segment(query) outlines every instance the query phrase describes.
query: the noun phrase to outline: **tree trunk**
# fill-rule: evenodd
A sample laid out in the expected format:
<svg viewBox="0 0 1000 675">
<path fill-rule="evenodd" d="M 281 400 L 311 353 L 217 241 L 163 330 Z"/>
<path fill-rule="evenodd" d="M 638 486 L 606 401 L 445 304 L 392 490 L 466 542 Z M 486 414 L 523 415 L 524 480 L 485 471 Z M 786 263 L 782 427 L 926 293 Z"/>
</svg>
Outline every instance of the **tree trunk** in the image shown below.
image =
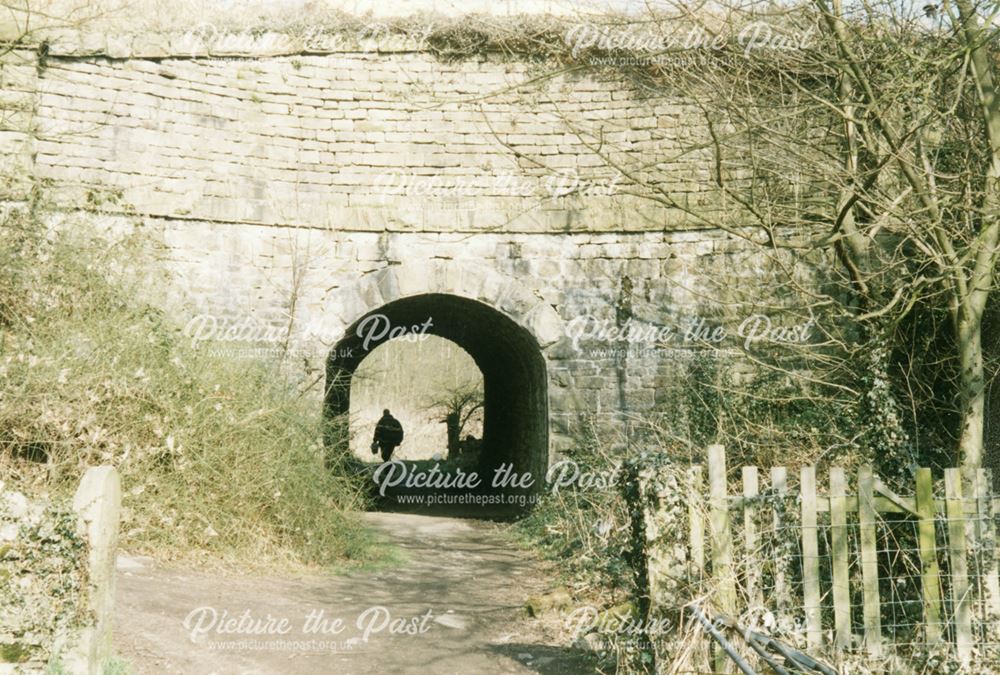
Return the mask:
<svg viewBox="0 0 1000 675">
<path fill-rule="evenodd" d="M 994 484 L 1000 487 L 1000 375 L 997 365 L 1000 360 L 1000 302 L 992 295 L 985 314 L 983 324 L 983 348 L 987 366 L 986 403 L 983 465 L 993 471 Z"/>
<path fill-rule="evenodd" d="M 977 470 L 983 466 L 984 427 L 985 421 L 985 382 L 982 343 L 982 316 L 974 313 L 972 317 L 965 316 L 960 319 L 957 333 L 960 362 L 959 392 L 960 414 L 960 430 L 958 452 L 964 477 L 968 480 L 974 479 Z"/>
<path fill-rule="evenodd" d="M 981 228 L 974 245 L 975 258 L 971 270 L 968 294 L 959 316 L 958 332 L 961 370 L 960 383 L 961 421 L 962 425 L 958 448 L 965 477 L 969 480 L 983 464 L 985 409 L 985 384 L 982 342 L 983 315 L 994 284 L 1000 234 L 1000 101 L 994 77 L 995 64 L 979 16 L 970 0 L 956 0 L 973 78 L 981 105 L 986 139 L 992 156 L 984 180 Z"/>
</svg>

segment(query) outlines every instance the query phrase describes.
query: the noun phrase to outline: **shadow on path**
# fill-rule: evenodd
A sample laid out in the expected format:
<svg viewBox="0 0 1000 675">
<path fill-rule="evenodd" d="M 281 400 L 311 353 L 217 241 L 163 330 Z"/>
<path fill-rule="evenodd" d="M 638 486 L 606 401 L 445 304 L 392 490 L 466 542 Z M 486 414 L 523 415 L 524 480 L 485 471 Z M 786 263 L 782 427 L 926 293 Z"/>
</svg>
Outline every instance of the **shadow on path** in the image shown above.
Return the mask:
<svg viewBox="0 0 1000 675">
<path fill-rule="evenodd" d="M 158 567 L 149 563 L 124 560 L 118 582 L 115 647 L 133 665 L 135 673 L 544 673 L 597 673 L 587 654 L 561 647 L 538 620 L 528 618 L 523 609 L 527 595 L 549 588 L 537 562 L 507 543 L 495 526 L 477 521 L 393 513 L 363 513 L 363 518 L 401 549 L 405 562 L 393 570 L 355 571 L 342 576 L 316 575 L 293 578 L 227 576 Z M 266 632 L 284 620 L 285 632 Z"/>
</svg>

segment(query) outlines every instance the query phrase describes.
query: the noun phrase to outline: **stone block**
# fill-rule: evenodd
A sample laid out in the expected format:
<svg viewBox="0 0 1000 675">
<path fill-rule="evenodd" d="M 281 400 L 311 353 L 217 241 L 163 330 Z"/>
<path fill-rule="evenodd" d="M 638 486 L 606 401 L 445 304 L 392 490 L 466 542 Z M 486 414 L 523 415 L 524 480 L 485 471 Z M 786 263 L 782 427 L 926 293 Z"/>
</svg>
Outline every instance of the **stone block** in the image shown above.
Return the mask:
<svg viewBox="0 0 1000 675">
<path fill-rule="evenodd" d="M 121 505 L 121 488 L 118 474 L 111 465 L 88 468 L 74 496 L 73 507 L 78 515 L 78 529 L 89 543 L 87 557 L 89 585 L 88 606 L 93 623 L 83 631 L 78 647 L 67 659 L 75 668 L 74 672 L 97 673 L 105 661 L 112 656 L 112 625 L 114 613 L 115 579 L 115 565 Z"/>
</svg>

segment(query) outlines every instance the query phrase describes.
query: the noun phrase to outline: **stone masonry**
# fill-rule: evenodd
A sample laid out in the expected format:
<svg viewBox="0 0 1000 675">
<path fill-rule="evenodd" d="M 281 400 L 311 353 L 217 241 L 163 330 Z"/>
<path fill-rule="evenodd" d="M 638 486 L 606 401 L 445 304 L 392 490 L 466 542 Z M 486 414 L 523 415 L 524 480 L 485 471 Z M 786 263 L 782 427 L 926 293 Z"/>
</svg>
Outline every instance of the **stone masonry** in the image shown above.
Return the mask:
<svg viewBox="0 0 1000 675">
<path fill-rule="evenodd" d="M 445 60 L 415 45 L 359 45 L 315 53 L 274 41 L 225 52 L 163 36 L 71 36 L 40 51 L 15 51 L 2 58 L 4 172 L 18 176 L 4 187 L 8 200 L 23 198 L 34 183 L 48 188 L 54 214 L 79 214 L 114 227 L 140 225 L 162 242 L 161 259 L 173 275 L 169 295 L 182 323 L 200 314 L 288 330 L 306 369 L 323 369 L 327 355 L 358 320 L 394 301 L 424 296 L 473 300 L 493 312 L 481 317 L 499 336 L 507 325 L 519 327 L 531 340 L 510 341 L 506 359 L 534 349 L 544 365 L 541 401 L 543 456 L 550 458 L 568 443 L 579 421 L 588 415 L 614 419 L 661 405 L 662 384 L 681 366 L 670 349 L 616 357 L 600 350 L 608 341 L 569 339 L 568 328 L 578 319 L 659 326 L 704 313 L 722 288 L 733 299 L 744 281 L 767 277 L 766 265 L 752 245 L 690 217 L 686 209 L 719 209 L 710 190 L 711 155 L 686 148 L 705 133 L 694 105 L 667 94 L 653 97 L 606 71 L 556 73 L 552 64 L 492 56 Z M 642 171 L 645 180 L 669 192 L 682 209 L 660 205 L 608 167 L 597 150 Z M 421 310 L 461 325 L 461 306 L 430 303 Z M 478 336 L 480 359 L 489 359 L 489 331 Z M 464 333 L 456 328 L 449 333 L 461 345 Z"/>
</svg>

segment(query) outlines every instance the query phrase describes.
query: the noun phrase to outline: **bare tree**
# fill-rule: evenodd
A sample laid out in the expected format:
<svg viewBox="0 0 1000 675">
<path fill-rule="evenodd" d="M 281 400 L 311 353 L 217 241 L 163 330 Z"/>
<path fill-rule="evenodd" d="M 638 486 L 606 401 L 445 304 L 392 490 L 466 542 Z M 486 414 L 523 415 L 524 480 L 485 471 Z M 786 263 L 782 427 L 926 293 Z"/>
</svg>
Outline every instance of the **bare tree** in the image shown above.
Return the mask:
<svg viewBox="0 0 1000 675">
<path fill-rule="evenodd" d="M 470 381 L 448 388 L 432 398 L 423 408 L 436 414 L 442 415 L 441 421 L 448 425 L 448 451 L 450 455 L 461 451 L 462 435 L 474 415 L 484 407 L 484 396 L 482 382 Z"/>
<path fill-rule="evenodd" d="M 958 366 L 957 388 L 960 422 L 957 452 L 968 479 L 983 463 L 985 404 L 985 373 L 982 340 L 983 318 L 990 292 L 994 289 L 1000 233 L 1000 106 L 995 83 L 996 55 L 990 51 L 996 35 L 984 26 L 983 10 L 995 15 L 995 5 L 974 6 L 969 0 L 946 3 L 940 20 L 929 26 L 895 20 L 889 3 L 850 22 L 839 1 L 816 0 L 827 33 L 835 46 L 840 74 L 840 94 L 836 109 L 844 122 L 846 169 L 854 185 L 865 186 L 864 178 L 878 187 L 846 191 L 836 221 L 844 242 L 843 259 L 851 269 L 856 289 L 874 306 L 869 314 L 888 313 L 901 303 L 913 303 L 916 290 L 940 293 L 949 311 Z M 873 297 L 867 279 L 879 270 L 865 270 L 871 247 L 878 244 L 876 225 L 861 209 L 874 202 L 879 220 L 892 222 L 892 232 L 913 249 L 909 257 L 925 263 L 898 288 L 912 290 L 909 300 L 898 290 L 889 301 Z M 889 22 L 895 50 L 898 67 L 892 86 L 883 86 L 856 48 L 865 44 L 863 31 L 877 19 Z M 856 159 L 864 151 L 871 161 L 892 168 L 892 181 L 864 177 Z M 975 148 L 982 143 L 983 151 L 949 148 L 948 141 Z M 899 91 L 909 94 L 900 107 Z"/>
<path fill-rule="evenodd" d="M 885 382 L 891 370 L 911 408 L 912 426 L 922 424 L 922 413 L 951 406 L 953 454 L 969 477 L 983 465 L 986 376 L 982 336 L 983 316 L 996 281 L 1000 232 L 1000 103 L 996 88 L 996 3 L 946 2 L 942 7 L 880 0 L 844 5 L 841 0 L 815 0 L 781 7 L 734 3 L 699 13 L 678 4 L 675 12 L 622 19 L 608 28 L 670 36 L 693 27 L 718 40 L 698 51 L 700 66 L 679 65 L 677 47 L 640 54 L 639 65 L 623 67 L 637 88 L 668 99 L 683 100 L 701 111 L 703 133 L 677 139 L 666 128 L 656 140 L 671 140 L 679 149 L 650 161 L 619 138 L 614 122 L 584 123 L 567 116 L 565 123 L 607 166 L 622 174 L 629 193 L 686 213 L 693 222 L 723 229 L 754 244 L 786 273 L 785 289 L 796 293 L 800 312 L 822 313 L 833 322 L 823 328 L 827 344 L 836 348 L 807 355 L 806 376 L 837 387 L 844 400 L 856 398 L 878 418 L 883 431 L 872 447 L 903 444 L 902 406 Z M 693 204 L 689 194 L 679 194 L 661 168 L 680 158 L 695 158 L 710 171 L 703 197 Z M 814 274 L 810 284 L 797 273 L 804 259 L 835 259 L 830 278 Z M 763 21 L 772 35 L 786 36 L 748 49 L 747 29 Z M 596 40 L 592 53 L 629 56 Z"/>
</svg>

